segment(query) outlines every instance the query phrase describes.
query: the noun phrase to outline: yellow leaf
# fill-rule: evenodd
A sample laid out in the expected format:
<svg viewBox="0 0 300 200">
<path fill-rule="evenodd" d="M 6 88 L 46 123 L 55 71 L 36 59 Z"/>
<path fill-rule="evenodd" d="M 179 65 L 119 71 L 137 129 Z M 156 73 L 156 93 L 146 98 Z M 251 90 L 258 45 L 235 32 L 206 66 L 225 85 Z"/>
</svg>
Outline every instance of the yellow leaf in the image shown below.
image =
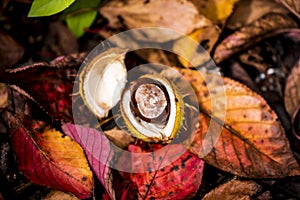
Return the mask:
<svg viewBox="0 0 300 200">
<path fill-rule="evenodd" d="M 178 58 L 181 63 L 184 67 L 193 67 L 199 66 L 208 61 L 211 59 L 209 54 L 208 54 L 212 49 L 219 36 L 220 32 L 220 29 L 216 26 L 211 23 L 212 24 L 208 24 L 208 26 L 201 28 L 198 29 L 192 33 L 187 36 L 189 37 L 184 37 L 174 42 L 173 48 L 175 52 L 179 52 L 183 56 L 178 56 Z M 199 50 L 199 45 L 201 46 L 200 48 Z"/>
<path fill-rule="evenodd" d="M 224 24 L 224 23 L 226 20 L 231 14 L 233 10 L 235 3 L 239 1 L 237 0 L 209 0 L 205 1 L 193 0 L 192 1 L 197 7 L 200 13 L 201 14 L 205 15 L 208 18 L 215 24 L 220 24 L 218 23 Z"/>
</svg>

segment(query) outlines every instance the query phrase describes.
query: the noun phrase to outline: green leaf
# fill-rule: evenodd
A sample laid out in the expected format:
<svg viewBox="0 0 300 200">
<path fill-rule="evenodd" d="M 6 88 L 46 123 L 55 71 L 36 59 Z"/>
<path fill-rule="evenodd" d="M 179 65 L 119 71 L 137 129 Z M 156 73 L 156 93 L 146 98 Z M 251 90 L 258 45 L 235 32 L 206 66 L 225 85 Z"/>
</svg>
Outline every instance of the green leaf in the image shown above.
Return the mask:
<svg viewBox="0 0 300 200">
<path fill-rule="evenodd" d="M 57 13 L 62 11 L 67 8 L 73 3 L 76 1 L 74 0 L 34 0 L 31 7 L 29 12 L 28 17 L 34 17 L 49 16 Z"/>
<path fill-rule="evenodd" d="M 69 7 L 69 8 L 64 11 L 60 17 L 61 20 L 65 19 L 67 24 L 69 28 L 76 37 L 78 38 L 84 34 L 84 29 L 90 27 L 94 21 L 97 15 L 97 9 L 101 1 L 102 0 L 88 0 L 90 1 L 82 0 L 76 0 L 76 2 Z"/>
<path fill-rule="evenodd" d="M 85 12 L 67 17 L 66 20 L 67 24 L 69 28 L 75 36 L 77 38 L 78 38 L 84 34 L 84 32 L 85 28 L 89 28 L 91 26 L 97 15 L 97 11 L 96 10 L 92 10 L 92 11 Z"/>
<path fill-rule="evenodd" d="M 87 10 L 87 8 L 91 9 L 93 8 L 97 9 L 100 4 L 101 0 L 76 0 L 74 4 L 73 4 L 67 9 L 62 13 L 61 18 L 61 19 L 65 19 L 66 17 L 66 16 L 75 14 L 79 12 L 82 12 L 83 10 Z"/>
</svg>

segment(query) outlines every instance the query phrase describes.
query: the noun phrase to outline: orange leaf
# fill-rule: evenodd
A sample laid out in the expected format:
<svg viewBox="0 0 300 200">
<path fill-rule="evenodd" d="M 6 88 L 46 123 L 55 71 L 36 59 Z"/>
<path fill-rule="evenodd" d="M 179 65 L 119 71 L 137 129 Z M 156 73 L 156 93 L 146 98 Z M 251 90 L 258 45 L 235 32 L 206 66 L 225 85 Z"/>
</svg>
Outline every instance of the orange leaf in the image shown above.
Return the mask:
<svg viewBox="0 0 300 200">
<path fill-rule="evenodd" d="M 245 86 L 235 81 L 228 78 L 224 78 L 218 79 L 216 75 L 203 74 L 200 76 L 199 72 L 194 70 L 184 69 L 181 72 L 192 85 L 196 91 L 200 107 L 202 111 L 200 122 L 195 138 L 190 148 L 191 151 L 204 159 L 208 163 L 220 169 L 240 176 L 262 178 L 291 176 L 300 174 L 300 169 L 289 147 L 289 144 L 284 131 L 279 121 L 277 116 L 262 97 L 255 93 Z M 216 138 L 211 138 L 214 146 L 205 144 L 203 138 L 211 136 L 215 134 Z M 210 146 L 212 149 L 207 155 L 203 154 Z M 220 132 L 220 138 L 217 137 L 218 131 Z M 209 89 L 207 85 L 214 86 Z M 222 90 L 226 92 L 222 96 Z M 222 104 L 224 109 L 222 111 Z"/>
<path fill-rule="evenodd" d="M 12 115 L 9 116 L 11 122 L 12 140 L 19 168 L 29 180 L 34 183 L 51 187 L 60 190 L 72 193 L 80 198 L 87 198 L 90 196 L 93 185 L 93 176 L 83 151 L 79 145 L 68 137 L 56 130 L 45 125 L 45 122 L 25 119 L 20 120 Z"/>
</svg>

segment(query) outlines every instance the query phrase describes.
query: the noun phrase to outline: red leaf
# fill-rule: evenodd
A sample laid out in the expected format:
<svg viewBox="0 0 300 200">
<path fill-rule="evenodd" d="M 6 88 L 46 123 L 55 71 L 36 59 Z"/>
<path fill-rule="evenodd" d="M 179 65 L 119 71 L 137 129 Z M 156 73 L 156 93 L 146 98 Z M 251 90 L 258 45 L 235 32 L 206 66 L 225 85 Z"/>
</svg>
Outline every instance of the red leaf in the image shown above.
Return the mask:
<svg viewBox="0 0 300 200">
<path fill-rule="evenodd" d="M 177 144 L 169 144 L 165 151 L 156 151 L 146 158 L 146 156 L 141 159 L 138 157 L 132 157 L 131 163 L 132 171 L 139 171 L 141 167 L 146 167 L 154 171 L 141 173 L 121 173 L 125 177 L 129 176 L 130 180 L 137 184 L 138 188 L 139 198 L 144 199 L 185 199 L 193 197 L 201 184 L 204 163 L 202 160 L 188 151 L 186 151 L 184 146 Z M 174 162 L 158 170 L 153 170 L 158 168 L 155 167 L 157 163 L 161 163 L 168 162 L 168 160 L 172 160 L 172 157 L 176 156 L 183 151 L 184 152 L 182 156 Z M 129 151 L 139 153 L 145 152 L 141 147 L 134 145 L 129 145 Z M 123 163 L 127 161 L 123 160 L 122 162 L 122 155 L 119 162 Z M 153 146 L 156 150 L 159 145 Z"/>
<path fill-rule="evenodd" d="M 66 122 L 72 121 L 72 96 L 75 77 L 77 70 L 74 66 L 79 66 L 83 60 L 84 53 L 78 55 L 62 56 L 55 59 L 49 63 L 45 62 L 36 63 L 19 67 L 0 74 L 1 81 L 11 85 L 15 85 L 22 89 L 26 93 L 45 111 L 54 119 L 63 120 Z"/>
<path fill-rule="evenodd" d="M 93 183 L 92 173 L 89 168 L 87 161 L 83 152 L 79 145 L 73 141 L 69 137 L 65 137 L 59 132 L 46 126 L 44 122 L 32 120 L 28 120 L 27 118 L 19 119 L 10 114 L 9 113 L 9 118 L 11 125 L 11 135 L 17 161 L 19 168 L 29 180 L 35 183 L 51 187 L 60 190 L 72 193 L 80 198 L 87 198 L 90 196 Z"/>
<path fill-rule="evenodd" d="M 85 152 L 91 166 L 98 178 L 101 182 L 112 199 L 116 199 L 115 196 L 115 192 L 112 185 L 112 174 L 111 169 L 107 166 L 113 156 L 113 152 L 110 147 L 110 143 L 108 139 L 100 132 L 95 129 L 69 123 L 62 126 L 63 131 L 64 130 L 65 134 L 69 136 L 81 145 Z"/>
</svg>

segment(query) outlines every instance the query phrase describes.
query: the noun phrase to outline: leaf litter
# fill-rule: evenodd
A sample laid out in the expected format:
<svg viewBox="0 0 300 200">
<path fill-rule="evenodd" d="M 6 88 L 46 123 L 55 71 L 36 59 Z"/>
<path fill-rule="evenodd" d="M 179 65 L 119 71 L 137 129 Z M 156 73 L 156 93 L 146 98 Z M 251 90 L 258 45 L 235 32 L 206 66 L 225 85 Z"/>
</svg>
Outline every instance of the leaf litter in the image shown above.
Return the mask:
<svg viewBox="0 0 300 200">
<path fill-rule="evenodd" d="M 298 80 L 297 73 L 299 57 L 299 4 L 292 0 L 263 1 L 254 0 L 227 1 L 211 0 L 203 2 L 173 1 L 132 1 L 120 8 L 123 2 L 115 1 L 100 5 L 98 20 L 80 40 L 74 41 L 70 37 L 66 45 L 61 40 L 69 35 L 63 26 L 58 33 L 52 33 L 47 37 L 38 35 L 39 31 L 29 36 L 30 31 L 24 32 L 28 35 L 17 38 L 10 30 L 19 31 L 13 19 L 11 29 L 6 28 L 5 32 L 14 36 L 5 36 L 17 39 L 1 60 L 1 68 L 16 68 L 0 72 L 0 78 L 6 85 L 1 85 L 1 113 L 8 114 L 11 123 L 10 130 L 3 138 L 10 134 L 16 145 L 16 129 L 21 140 L 27 137 L 26 145 L 35 148 L 34 155 L 51 157 L 52 153 L 53 140 L 80 145 L 84 152 L 80 164 L 88 162 L 96 176 L 105 189 L 100 195 L 94 191 L 99 191 L 97 185 L 82 185 L 87 179 L 75 181 L 84 192 L 79 192 L 66 186 L 58 188 L 59 183 L 50 186 L 59 190 L 70 191 L 77 196 L 101 199 L 104 193 L 104 199 L 133 199 L 137 198 L 148 199 L 152 197 L 176 199 L 188 198 L 193 199 L 214 199 L 221 195 L 223 199 L 242 198 L 268 199 L 273 198 L 297 198 L 299 191 L 290 185 L 289 181 L 299 185 L 299 159 L 300 141 L 297 145 L 297 134 L 299 134 L 299 106 L 297 102 L 297 88 Z M 185 156 L 189 157 L 185 166 L 195 166 L 194 170 L 183 170 L 174 163 L 164 168 L 166 172 L 154 171 L 137 176 L 133 173 L 124 174 L 99 163 L 99 157 L 94 155 L 102 151 L 107 160 L 114 159 L 115 155 L 111 151 L 108 138 L 119 147 L 133 151 L 145 152 L 145 146 L 141 145 L 132 137 L 122 133 L 120 138 L 117 130 L 109 130 L 102 133 L 96 129 L 72 124 L 71 102 L 69 98 L 74 79 L 67 75 L 75 73 L 94 44 L 115 33 L 132 28 L 151 26 L 163 26 L 163 22 L 169 27 L 187 34 L 202 45 L 214 59 L 224 75 L 226 98 L 226 118 L 220 123 L 217 113 L 211 113 L 210 100 L 206 94 L 207 90 L 199 77 L 190 69 L 182 70 L 197 92 L 200 106 L 203 111 L 200 115 L 201 120 L 195 133 L 196 137 L 189 149 L 178 161 L 186 160 Z M 183 60 L 162 52 L 150 51 L 131 55 L 132 62 L 148 61 L 165 63 L 178 67 L 194 67 Z M 206 132 L 209 120 L 216 130 L 222 130 L 220 138 L 212 152 L 205 156 L 201 156 L 201 143 Z M 43 185 L 47 185 L 44 177 L 37 181 L 35 176 L 21 167 L 21 171 L 27 173 L 28 180 Z M 225 181 L 221 183 L 213 176 L 206 176 L 203 170 L 203 163 Z M 81 139 L 83 136 L 89 141 L 95 140 L 106 143 L 97 149 Z M 169 176 L 180 182 L 181 178 L 185 180 L 182 185 L 165 184 Z M 31 25 L 33 29 L 38 31 L 37 27 L 52 27 L 50 16 L 42 26 Z M 1 9 L 19 9 L 15 2 L 6 3 Z M 19 155 L 22 149 L 14 148 L 18 163 L 25 163 Z M 12 188 L 0 193 L 6 198 L 13 197 Z M 183 48 L 178 38 L 173 38 L 172 44 L 177 48 Z M 227 181 L 232 174 L 239 178 L 247 177 L 247 181 L 241 180 Z M 188 50 L 187 58 L 192 58 L 196 49 L 191 46 Z M 272 93 L 265 92 L 264 86 L 278 88 Z M 40 53 L 38 47 L 29 52 L 32 43 L 42 47 Z M 7 90 L 6 84 L 11 89 L 20 88 L 11 95 Z M 14 17 L 4 12 L 7 18 L 11 19 L 24 14 L 20 12 Z M 207 185 L 209 181 L 217 184 L 214 190 Z M 7 151 L 1 151 L 1 159 L 6 160 Z M 23 37 L 33 38 L 30 43 L 22 41 Z M 261 182 L 261 178 L 271 178 L 267 184 Z M 185 14 L 177 25 L 173 23 L 182 16 L 180 12 Z M 138 39 L 145 40 L 145 35 L 137 35 Z M 199 67 L 204 63 L 205 59 L 199 59 Z M 164 36 L 157 38 L 162 42 L 166 42 Z M 282 189 L 276 191 L 269 186 L 275 186 Z M 7 122 L 7 117 L 2 116 L 1 122 Z M 55 170 L 48 175 L 57 176 Z M 17 99 L 13 106 L 11 98 Z M 189 173 L 194 173 L 197 178 L 193 178 Z M 36 110 L 24 101 L 34 105 Z M 87 121 L 83 115 L 82 124 Z M 42 178 L 46 172 L 39 172 Z M 78 104 L 83 104 L 78 97 Z M 0 178 L 7 184 L 7 179 Z M 34 191 L 42 191 L 39 187 Z M 186 9 L 176 9 L 182 6 Z M 254 8 L 248 13 L 248 8 Z M 146 183 L 151 183 L 149 189 Z M 231 79 L 239 80 L 242 84 Z M 73 140 L 68 139 L 68 134 Z"/>
</svg>

